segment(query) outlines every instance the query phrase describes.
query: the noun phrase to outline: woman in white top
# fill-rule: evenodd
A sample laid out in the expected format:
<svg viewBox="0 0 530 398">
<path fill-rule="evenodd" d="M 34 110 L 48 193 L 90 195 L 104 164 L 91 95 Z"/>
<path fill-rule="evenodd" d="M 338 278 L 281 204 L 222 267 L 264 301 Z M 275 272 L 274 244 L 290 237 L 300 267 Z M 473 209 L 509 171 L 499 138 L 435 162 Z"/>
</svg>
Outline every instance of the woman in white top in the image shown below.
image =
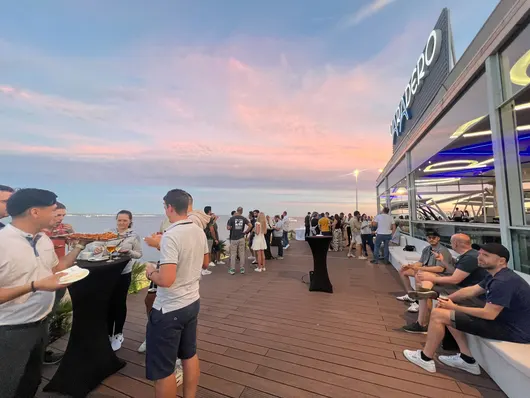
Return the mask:
<svg viewBox="0 0 530 398">
<path fill-rule="evenodd" d="M 256 258 L 258 265 L 255 269 L 256 272 L 262 272 L 266 270 L 265 265 L 265 257 L 264 252 L 267 248 L 265 237 L 265 233 L 267 232 L 267 222 L 265 214 L 262 212 L 260 212 L 256 221 L 254 230 L 255 234 L 252 245 L 251 249 L 255 252 Z"/>
<path fill-rule="evenodd" d="M 369 217 L 365 213 L 361 217 L 361 231 L 362 249 L 364 257 L 368 257 L 368 254 L 366 245 L 368 244 L 373 254 L 374 249 L 374 245 L 372 227 L 372 223 Z"/>
<path fill-rule="evenodd" d="M 127 210 L 122 210 L 116 215 L 117 227 L 115 231 L 118 235 L 118 239 L 107 242 L 107 246 L 116 245 L 118 251 L 131 257 L 131 259 L 124 269 L 117 285 L 114 290 L 109 304 L 108 315 L 108 331 L 112 349 L 115 351 L 119 350 L 124 340 L 123 333 L 123 327 L 126 319 L 127 311 L 126 301 L 131 280 L 131 276 L 134 260 L 142 257 L 142 244 L 139 236 L 131 230 L 132 224 L 132 213 Z M 104 247 L 102 242 L 95 242 L 93 253 L 98 254 L 102 252 Z"/>
<path fill-rule="evenodd" d="M 359 259 L 364 260 L 368 258 L 363 255 L 361 248 L 362 241 L 361 234 L 362 223 L 361 222 L 361 216 L 359 211 L 355 211 L 353 217 L 350 221 L 350 225 L 352 236 L 351 242 L 348 253 L 347 257 L 353 258 L 356 256 L 352 254 L 352 250 L 356 245 L 356 252 Z"/>
</svg>

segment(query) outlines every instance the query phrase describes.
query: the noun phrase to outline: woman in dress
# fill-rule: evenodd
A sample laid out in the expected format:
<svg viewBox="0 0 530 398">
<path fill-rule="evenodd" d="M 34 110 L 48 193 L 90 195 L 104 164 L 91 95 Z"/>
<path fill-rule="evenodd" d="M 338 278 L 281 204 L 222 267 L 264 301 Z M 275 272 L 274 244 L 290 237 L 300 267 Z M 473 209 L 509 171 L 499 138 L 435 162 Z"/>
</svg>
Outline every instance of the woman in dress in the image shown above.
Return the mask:
<svg viewBox="0 0 530 398">
<path fill-rule="evenodd" d="M 113 292 L 110 302 L 107 316 L 108 324 L 108 333 L 112 348 L 115 351 L 119 350 L 124 340 L 123 329 L 127 313 L 127 307 L 126 302 L 131 279 L 132 268 L 135 260 L 142 257 L 142 245 L 140 237 L 132 230 L 132 221 L 133 217 L 131 212 L 127 210 L 123 210 L 118 213 L 116 218 L 117 224 L 117 228 L 113 232 L 117 233 L 118 239 L 107 242 L 107 246 L 115 245 L 118 251 L 132 257 L 123 270 L 119 281 Z M 102 252 L 104 248 L 103 243 L 95 241 L 93 253 L 98 254 Z"/>
<path fill-rule="evenodd" d="M 339 215 L 335 213 L 333 224 L 332 222 L 333 240 L 332 245 L 333 251 L 342 251 L 343 249 L 343 243 L 342 226 L 342 222 Z"/>
<path fill-rule="evenodd" d="M 267 248 L 265 237 L 267 230 L 267 222 L 265 214 L 262 212 L 260 212 L 256 221 L 254 229 L 255 234 L 252 245 L 252 249 L 255 253 L 257 262 L 257 266 L 255 269 L 256 272 L 261 272 L 266 271 L 265 264 L 265 257 L 264 252 Z"/>
</svg>

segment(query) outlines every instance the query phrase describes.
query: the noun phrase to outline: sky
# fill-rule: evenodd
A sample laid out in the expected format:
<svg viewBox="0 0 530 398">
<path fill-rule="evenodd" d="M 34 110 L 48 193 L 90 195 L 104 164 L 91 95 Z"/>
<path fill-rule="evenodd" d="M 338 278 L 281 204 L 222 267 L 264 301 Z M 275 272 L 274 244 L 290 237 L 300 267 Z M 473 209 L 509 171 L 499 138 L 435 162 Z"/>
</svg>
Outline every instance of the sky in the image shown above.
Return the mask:
<svg viewBox="0 0 530 398">
<path fill-rule="evenodd" d="M 449 7 L 457 58 L 463 53 L 499 0 L 291 0 L 287 1 L 205 0 L 75 0 L 20 1 L 4 3 L 0 24 L 0 183 L 18 187 L 38 187 L 53 190 L 73 213 L 113 213 L 125 207 L 136 213 L 162 213 L 162 197 L 171 188 L 184 188 L 193 195 L 197 209 L 209 204 L 217 214 L 227 214 L 237 206 L 275 213 L 286 210 L 293 215 L 304 215 L 307 211 L 352 212 L 356 207 L 354 169 L 361 169 L 357 184 L 360 210 L 372 214 L 376 211 L 375 180 L 393 152 L 389 124 L 415 63 L 443 7 Z"/>
</svg>

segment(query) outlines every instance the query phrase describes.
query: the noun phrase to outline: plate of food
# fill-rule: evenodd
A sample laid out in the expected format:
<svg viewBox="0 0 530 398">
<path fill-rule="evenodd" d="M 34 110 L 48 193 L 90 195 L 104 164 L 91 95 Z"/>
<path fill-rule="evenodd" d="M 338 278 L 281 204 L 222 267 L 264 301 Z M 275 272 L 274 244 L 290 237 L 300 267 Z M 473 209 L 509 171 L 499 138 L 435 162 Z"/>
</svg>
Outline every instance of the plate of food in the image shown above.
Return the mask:
<svg viewBox="0 0 530 398">
<path fill-rule="evenodd" d="M 62 273 L 66 273 L 59 279 L 59 283 L 64 284 L 70 284 L 79 281 L 83 279 L 90 274 L 89 270 L 81 268 L 77 266 L 73 266 L 63 271 L 60 272 Z"/>
<path fill-rule="evenodd" d="M 72 240 L 91 241 L 98 241 L 103 242 L 118 239 L 118 234 L 111 232 L 106 232 L 104 233 L 74 233 L 68 235 L 68 239 Z"/>
<path fill-rule="evenodd" d="M 86 261 L 92 262 L 96 262 L 109 260 L 109 256 L 95 256 L 88 258 L 88 260 Z"/>
</svg>

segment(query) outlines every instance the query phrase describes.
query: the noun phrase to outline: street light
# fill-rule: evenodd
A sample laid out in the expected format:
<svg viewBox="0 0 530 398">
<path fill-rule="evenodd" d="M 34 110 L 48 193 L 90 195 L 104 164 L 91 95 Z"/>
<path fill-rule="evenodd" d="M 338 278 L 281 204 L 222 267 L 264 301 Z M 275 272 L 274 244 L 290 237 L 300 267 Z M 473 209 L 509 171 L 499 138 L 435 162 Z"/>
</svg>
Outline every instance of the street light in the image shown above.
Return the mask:
<svg viewBox="0 0 530 398">
<path fill-rule="evenodd" d="M 361 171 L 357 169 L 356 168 L 353 172 L 353 174 L 355 177 L 356 184 L 355 188 L 356 196 L 356 211 L 358 211 L 358 177 Z"/>
</svg>

